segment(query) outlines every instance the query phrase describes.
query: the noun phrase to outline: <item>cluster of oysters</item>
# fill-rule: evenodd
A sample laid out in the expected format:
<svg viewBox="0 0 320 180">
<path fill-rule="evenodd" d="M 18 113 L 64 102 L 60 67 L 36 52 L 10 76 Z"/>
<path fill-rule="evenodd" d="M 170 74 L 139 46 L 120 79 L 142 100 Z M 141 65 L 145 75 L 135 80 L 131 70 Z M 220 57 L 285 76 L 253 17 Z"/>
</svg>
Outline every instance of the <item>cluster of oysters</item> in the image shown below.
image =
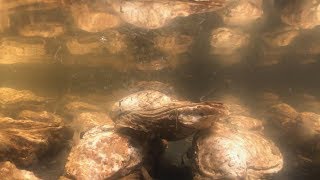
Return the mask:
<svg viewBox="0 0 320 180">
<path fill-rule="evenodd" d="M 195 179 L 244 178 L 262 178 L 276 176 L 283 167 L 283 157 L 276 145 L 263 133 L 263 122 L 244 115 L 230 104 L 226 104 L 212 101 L 196 102 L 186 101 L 176 95 L 172 87 L 159 82 L 151 81 L 149 82 L 139 82 L 132 85 L 128 91 L 117 94 L 113 94 L 112 98 L 107 96 L 90 97 L 66 95 L 58 102 L 53 103 L 51 98 L 39 96 L 30 91 L 5 88 L 0 88 L 1 102 L 1 146 L 0 157 L 2 162 L 0 174 L 17 179 L 47 179 L 36 172 L 21 170 L 26 168 L 33 171 L 30 167 L 45 159 L 47 155 L 55 154 L 63 149 L 70 148 L 70 152 L 66 154 L 66 161 L 64 167 L 64 172 L 59 179 L 148 179 L 157 178 L 159 169 L 156 168 L 161 161 L 163 154 L 170 150 L 170 144 L 180 140 L 186 140 L 193 136 L 192 144 L 184 156 L 190 163 L 190 169 Z M 50 109 L 50 111 L 43 111 L 43 109 Z"/>
<path fill-rule="evenodd" d="M 64 65 L 92 67 L 108 66 L 121 71 L 133 70 L 144 71 L 157 71 L 167 69 L 174 69 L 185 62 L 186 57 L 197 40 L 202 41 L 208 41 L 209 49 L 207 56 L 213 61 L 225 66 L 228 66 L 245 62 L 247 56 L 255 56 L 253 64 L 259 66 L 268 66 L 280 64 L 293 52 L 300 64 L 313 64 L 317 62 L 316 57 L 319 53 L 319 40 L 317 36 L 319 21 L 319 0 L 285 1 L 248 0 L 235 1 L 231 0 L 210 0 L 206 1 L 188 0 L 163 0 L 159 1 L 141 0 L 127 0 L 123 1 L 113 0 L 82 1 L 70 0 L 40 0 L 15 1 L 3 0 L 1 8 L 0 33 L 5 35 L 1 37 L 0 48 L 0 64 L 41 64 L 60 63 Z M 215 23 L 205 39 L 198 38 L 196 25 Z M 206 20 L 205 14 L 216 20 Z M 308 38 L 313 39 L 313 43 L 305 42 Z M 297 44 L 305 44 L 298 47 Z M 197 15 L 198 19 L 192 17 Z"/>
</svg>

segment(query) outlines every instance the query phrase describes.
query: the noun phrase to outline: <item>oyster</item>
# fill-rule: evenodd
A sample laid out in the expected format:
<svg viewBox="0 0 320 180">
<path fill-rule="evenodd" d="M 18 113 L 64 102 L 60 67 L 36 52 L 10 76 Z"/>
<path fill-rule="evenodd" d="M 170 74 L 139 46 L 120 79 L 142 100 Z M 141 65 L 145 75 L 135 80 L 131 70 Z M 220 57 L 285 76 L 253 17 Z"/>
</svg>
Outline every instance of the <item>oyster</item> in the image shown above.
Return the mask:
<svg viewBox="0 0 320 180">
<path fill-rule="evenodd" d="M 301 112 L 297 118 L 296 135 L 300 138 L 295 140 L 299 140 L 301 144 L 302 145 L 307 142 L 311 142 L 317 139 L 319 139 L 318 138 L 320 134 L 320 115 L 315 113 L 309 112 Z"/>
<path fill-rule="evenodd" d="M 68 161 L 65 167 L 66 176 L 77 179 L 85 179 L 89 177 L 92 179 L 102 180 L 105 179 L 113 178 L 117 179 L 127 175 L 139 168 L 142 162 L 142 151 L 140 146 L 136 144 L 132 138 L 128 136 L 118 133 L 114 130 L 108 126 L 100 126 L 92 129 L 86 133 L 80 141 L 78 145 L 73 147 L 69 156 Z"/>
<path fill-rule="evenodd" d="M 0 12 L 3 12 L 3 10 L 11 11 L 15 11 L 22 8 L 25 10 L 40 10 L 51 9 L 59 7 L 63 4 L 63 1 L 61 0 L 22 0 L 24 1 L 18 0 L 1 0 Z"/>
<path fill-rule="evenodd" d="M 236 96 L 232 94 L 220 94 L 222 95 L 218 95 L 218 97 L 213 98 L 209 98 L 209 100 L 214 99 L 212 100 L 217 100 L 220 102 L 221 102 L 227 106 L 230 112 L 230 115 L 237 115 L 246 116 L 250 116 L 251 113 L 249 108 L 247 106 L 243 101 L 243 100 L 238 97 L 240 96 Z M 201 98 L 200 99 L 201 101 Z"/>
<path fill-rule="evenodd" d="M 275 105 L 274 105 L 269 108 L 266 113 L 266 119 L 268 119 L 275 127 L 280 128 L 280 129 L 285 131 L 285 133 L 286 133 L 292 130 L 293 127 L 294 129 L 296 122 L 296 118 L 297 118 L 299 114 L 294 108 L 287 104 L 283 103 Z"/>
<path fill-rule="evenodd" d="M 35 24 L 30 24 L 25 26 L 20 29 L 19 30 L 19 34 L 23 36 L 30 37 L 36 37 L 51 38 L 56 37 L 62 35 L 65 31 L 65 29 L 63 25 L 58 23 L 39 23 Z"/>
<path fill-rule="evenodd" d="M 309 94 L 299 94 L 301 95 L 294 96 L 294 104 L 296 108 L 300 111 L 311 112 L 318 113 L 319 115 L 320 111 L 320 102 L 317 97 L 314 96 Z"/>
<path fill-rule="evenodd" d="M 121 34 L 117 31 L 106 31 L 108 32 L 104 32 L 103 36 L 97 37 L 99 36 L 91 36 L 80 38 L 71 38 L 67 40 L 66 45 L 71 55 L 76 55 L 96 54 L 100 54 L 106 51 L 111 54 L 117 54 L 123 52 L 128 49 L 127 48 L 126 39 L 125 35 Z"/>
<path fill-rule="evenodd" d="M 260 120 L 253 118 L 245 116 L 239 115 L 231 115 L 221 121 L 223 123 L 228 124 L 229 127 L 232 127 L 236 129 L 248 130 L 257 131 L 262 131 L 264 128 L 264 123 Z"/>
<path fill-rule="evenodd" d="M 136 83 L 135 83 L 130 86 L 129 87 L 130 92 L 137 92 L 145 90 L 151 90 L 158 91 L 165 94 L 170 95 L 176 94 L 175 93 L 175 91 L 173 87 L 169 84 L 164 83 L 157 81 L 140 81 Z"/>
<path fill-rule="evenodd" d="M 235 53 L 245 47 L 248 46 L 249 42 L 249 35 L 235 29 L 225 28 L 219 28 L 212 31 L 211 36 L 210 42 L 212 50 L 212 54 L 219 55 L 229 55 Z"/>
<path fill-rule="evenodd" d="M 217 123 L 215 126 L 208 130 L 202 131 L 195 135 L 193 143 L 193 151 L 194 179 L 259 179 L 269 177 L 278 173 L 283 168 L 283 158 L 281 153 L 274 143 L 259 133 L 245 130 L 237 130 L 225 124 Z"/>
<path fill-rule="evenodd" d="M 87 4 L 72 4 L 71 8 L 71 12 L 74 19 L 76 26 L 80 29 L 89 32 L 100 32 L 108 29 L 117 27 L 120 25 L 121 21 L 116 15 L 106 12 L 100 12 L 98 11 L 96 12 L 89 8 Z"/>
<path fill-rule="evenodd" d="M 0 160 L 2 161 L 9 160 L 16 163 L 18 165 L 28 166 L 36 162 L 40 158 L 44 155 L 49 152 L 54 152 L 63 146 L 71 135 L 70 130 L 64 126 L 64 125 L 61 121 L 51 120 L 53 121 L 42 122 L 30 120 L 17 120 L 5 117 L 0 118 L 0 140 L 1 144 L 0 149 Z"/>
<path fill-rule="evenodd" d="M 277 48 L 278 47 L 282 47 L 290 45 L 295 38 L 300 34 L 299 30 L 295 29 L 291 27 L 286 27 L 274 31 L 265 33 L 262 38 L 263 38 L 264 42 L 270 46 L 271 47 Z"/>
<path fill-rule="evenodd" d="M 253 100 L 251 105 L 255 110 L 255 114 L 259 116 L 263 116 L 266 111 L 266 109 L 270 108 L 270 106 L 271 106 L 283 103 L 282 102 L 281 99 L 278 95 L 273 92 L 267 91 L 263 91 L 265 92 L 259 92 L 256 97 L 257 98 Z M 257 103 L 258 102 L 260 103 Z"/>
<path fill-rule="evenodd" d="M 18 90 L 10 88 L 0 88 L 0 109 L 2 109 L 7 112 L 13 112 L 14 110 L 25 109 L 31 109 L 29 108 L 35 109 L 44 105 L 48 99 L 48 98 L 43 97 L 39 96 L 28 90 Z"/>
<path fill-rule="evenodd" d="M 61 122 L 62 120 L 59 116 L 46 111 L 37 112 L 28 110 L 24 110 L 20 112 L 17 117 L 18 119 L 29 120 L 37 121 L 42 122 L 47 122 L 51 121 L 56 122 Z"/>
<path fill-rule="evenodd" d="M 1 179 L 6 180 L 19 180 L 23 179 L 28 180 L 40 180 L 39 178 L 34 175 L 35 174 L 29 171 L 23 170 L 18 169 L 15 165 L 8 161 L 5 162 L 1 162 L 0 165 L 0 173 Z"/>
<path fill-rule="evenodd" d="M 149 90 L 145 90 L 130 95 L 120 100 L 113 105 L 112 110 L 110 114 L 115 123 L 116 127 L 122 128 L 123 127 L 132 129 L 148 133 L 159 133 L 162 139 L 174 140 L 184 138 L 191 134 L 197 130 L 209 127 L 216 120 L 229 114 L 228 109 L 223 104 L 211 102 L 195 103 L 187 101 L 179 101 L 171 97 L 157 91 Z"/>
<path fill-rule="evenodd" d="M 109 126 L 111 128 L 115 127 L 113 122 L 108 115 L 108 114 L 100 112 L 82 112 L 78 114 L 73 118 L 73 120 L 71 126 L 74 130 L 74 137 L 73 135 L 74 144 L 78 144 L 81 137 L 84 133 L 95 127 L 104 125 L 105 127 Z"/>
<path fill-rule="evenodd" d="M 245 26 L 250 24 L 256 21 L 260 18 L 262 17 L 263 13 L 262 4 L 262 0 L 241 0 L 232 4 L 225 9 L 218 13 L 222 18 L 223 22 L 227 25 L 236 26 Z"/>
<path fill-rule="evenodd" d="M 173 0 L 175 1 L 169 0 L 154 1 L 142 0 L 133 0 L 135 1 L 127 0 L 122 1 L 114 0 L 108 0 L 107 2 L 112 6 L 114 11 L 126 22 L 135 26 L 142 28 L 151 29 L 155 29 L 163 27 L 167 25 L 174 19 L 177 17 L 185 17 L 196 13 L 200 13 L 214 11 L 224 7 L 231 1 L 227 0 L 217 0 L 205 2 L 192 2 Z"/>
<path fill-rule="evenodd" d="M 272 125 L 281 130 L 284 135 L 285 135 L 293 130 L 291 129 L 294 128 L 296 124 L 296 118 L 297 118 L 299 114 L 294 108 L 287 104 L 283 103 L 275 105 L 274 105 L 270 107 L 267 111 L 265 115 L 267 117 L 265 117 Z"/>
<path fill-rule="evenodd" d="M 145 61 L 136 63 L 136 69 L 140 70 L 141 71 L 160 71 L 164 69 L 170 68 L 169 60 L 168 62 L 166 59 L 160 58 L 158 59 L 153 59 L 149 61 Z"/>
<path fill-rule="evenodd" d="M 155 48 L 165 53 L 165 54 L 174 55 L 185 53 L 193 42 L 193 38 L 191 36 L 175 33 L 172 34 L 164 36 L 157 36 L 154 40 Z"/>
<path fill-rule="evenodd" d="M 0 64 L 6 64 L 27 63 L 45 63 L 44 59 L 47 57 L 46 52 L 45 45 L 43 41 L 39 39 L 25 39 L 20 37 L 18 38 L 4 38 L 1 40 L 0 49 Z"/>
<path fill-rule="evenodd" d="M 302 0 L 300 1 L 288 1 L 282 11 L 281 18 L 283 22 L 291 26 L 297 27 L 303 29 L 311 29 L 319 25 L 320 25 L 320 1 L 318 0 Z"/>
<path fill-rule="evenodd" d="M 65 113 L 71 115 L 75 116 L 80 112 L 97 112 L 102 111 L 102 109 L 95 105 L 84 102 L 78 101 L 68 102 L 64 107 Z"/>
</svg>

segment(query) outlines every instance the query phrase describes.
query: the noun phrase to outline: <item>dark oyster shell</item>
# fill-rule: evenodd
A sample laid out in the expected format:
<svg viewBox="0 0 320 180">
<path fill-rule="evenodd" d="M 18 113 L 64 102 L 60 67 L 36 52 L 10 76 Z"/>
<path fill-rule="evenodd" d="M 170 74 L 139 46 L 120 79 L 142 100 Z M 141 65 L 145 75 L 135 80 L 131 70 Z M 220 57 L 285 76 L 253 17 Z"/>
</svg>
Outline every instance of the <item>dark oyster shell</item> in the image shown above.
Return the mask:
<svg viewBox="0 0 320 180">
<path fill-rule="evenodd" d="M 157 91 L 149 90 L 145 90 L 130 95 L 120 100 L 112 107 L 111 118 L 115 121 L 116 127 L 125 127 L 148 133 L 159 133 L 162 138 L 172 140 L 183 138 L 191 134 L 196 130 L 209 127 L 214 121 L 229 114 L 228 109 L 223 104 L 211 102 L 195 103 L 184 101 L 179 101 L 172 98 L 171 97 Z"/>
</svg>

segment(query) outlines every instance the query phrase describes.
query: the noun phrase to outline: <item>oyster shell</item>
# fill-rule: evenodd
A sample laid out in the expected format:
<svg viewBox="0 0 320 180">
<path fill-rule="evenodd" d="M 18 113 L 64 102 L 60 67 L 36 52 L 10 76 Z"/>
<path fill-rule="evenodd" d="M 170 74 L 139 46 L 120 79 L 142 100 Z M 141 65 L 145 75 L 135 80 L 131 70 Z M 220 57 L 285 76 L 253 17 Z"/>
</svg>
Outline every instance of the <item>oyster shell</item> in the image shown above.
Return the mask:
<svg viewBox="0 0 320 180">
<path fill-rule="evenodd" d="M 24 109 L 37 109 L 41 107 L 45 104 L 48 99 L 48 98 L 43 97 L 39 96 L 28 90 L 18 90 L 10 88 L 0 88 L 0 109 L 1 109 L 8 113 L 10 112 L 14 112 L 15 110 Z"/>
<path fill-rule="evenodd" d="M 23 0 L 24 1 L 18 0 L 1 0 L 0 12 L 2 12 L 4 10 L 11 11 L 15 11 L 19 9 L 23 8 L 23 10 L 27 10 L 31 11 L 36 10 L 42 10 L 51 9 L 59 7 L 63 4 L 63 0 Z"/>
<path fill-rule="evenodd" d="M 66 45 L 70 54 L 75 55 L 97 54 L 100 54 L 104 52 L 107 52 L 111 54 L 117 54 L 123 52 L 127 50 L 126 37 L 126 36 L 122 34 L 117 31 L 113 31 L 109 30 L 111 31 L 104 32 L 103 36 L 97 37 L 99 36 L 91 36 L 79 38 L 71 38 L 67 40 Z"/>
<path fill-rule="evenodd" d="M 300 1 L 294 1 L 287 3 L 286 4 L 282 11 L 281 18 L 283 22 L 291 26 L 297 27 L 303 29 L 311 29 L 319 25 L 320 25 L 320 1 L 318 0 L 302 0 Z"/>
<path fill-rule="evenodd" d="M 263 16 L 262 1 L 263 0 L 241 0 L 239 1 L 234 3 L 229 6 L 225 9 L 218 13 L 222 18 L 223 22 L 227 25 L 236 26 L 244 26 L 249 25 L 261 18 Z"/>
<path fill-rule="evenodd" d="M 37 112 L 28 110 L 23 110 L 18 114 L 17 119 L 28 120 L 30 120 L 42 122 L 47 122 L 51 121 L 56 122 L 60 122 L 63 120 L 59 116 L 46 111 Z"/>
<path fill-rule="evenodd" d="M 155 48 L 167 54 L 171 55 L 175 55 L 185 53 L 193 42 L 193 38 L 190 36 L 177 33 L 173 33 L 173 34 L 162 36 L 156 36 L 154 40 Z"/>
<path fill-rule="evenodd" d="M 221 121 L 223 123 L 228 124 L 229 127 L 232 127 L 236 129 L 245 130 L 249 130 L 256 131 L 258 132 L 263 130 L 264 129 L 264 125 L 263 121 L 253 118 L 245 116 L 239 115 L 231 115 Z"/>
<path fill-rule="evenodd" d="M 23 36 L 30 37 L 36 37 L 51 38 L 59 36 L 63 34 L 64 34 L 65 30 L 64 26 L 62 24 L 56 23 L 38 23 L 36 24 L 30 24 L 25 26 L 20 29 L 19 30 L 19 34 Z"/>
<path fill-rule="evenodd" d="M 148 133 L 159 133 L 162 138 L 170 140 L 174 140 L 184 138 L 191 134 L 197 130 L 209 127 L 214 121 L 229 114 L 228 109 L 223 104 L 211 102 L 195 103 L 187 101 L 179 101 L 171 97 L 157 91 L 149 90 L 145 90 L 130 95 L 120 100 L 113 105 L 112 110 L 110 114 L 116 125 L 116 127 L 124 127 Z"/>
<path fill-rule="evenodd" d="M 249 35 L 235 29 L 225 28 L 219 28 L 212 31 L 211 36 L 210 42 L 212 50 L 212 54 L 219 55 L 228 55 L 233 54 L 237 52 L 248 45 L 249 43 Z"/>
<path fill-rule="evenodd" d="M 116 132 L 108 126 L 100 126 L 92 129 L 86 133 L 83 138 L 78 145 L 73 147 L 69 156 L 68 161 L 65 167 L 65 170 L 68 177 L 79 179 L 85 179 L 89 177 L 93 179 L 104 179 L 113 178 L 117 179 L 127 175 L 139 168 L 142 162 L 142 156 L 141 147 L 135 144 L 134 140 L 130 137 Z"/>
<path fill-rule="evenodd" d="M 164 82 L 154 81 L 140 81 L 136 83 L 135 83 L 130 86 L 129 87 L 129 91 L 133 93 L 145 90 L 151 90 L 158 91 L 165 94 L 170 95 L 174 95 L 175 93 L 175 91 L 173 87 L 169 84 L 163 83 Z"/>
<path fill-rule="evenodd" d="M 120 26 L 121 21 L 118 16 L 115 15 L 104 11 L 104 12 L 95 11 L 91 10 L 87 4 L 72 4 L 71 8 L 71 12 L 74 19 L 76 26 L 80 29 L 89 32 L 100 32 L 108 29 L 113 28 Z"/>
<path fill-rule="evenodd" d="M 102 111 L 102 109 L 95 105 L 89 103 L 78 101 L 68 102 L 64 107 L 65 113 L 70 115 L 75 116 L 80 112 L 97 112 Z"/>
<path fill-rule="evenodd" d="M 18 165 L 28 166 L 36 162 L 40 158 L 48 152 L 53 152 L 64 146 L 68 138 L 70 138 L 71 134 L 70 130 L 64 126 L 62 122 L 54 120 L 52 121 L 42 122 L 30 120 L 16 120 L 5 117 L 0 118 L 0 140 L 1 144 L 0 149 L 0 160 L 2 161 L 9 160 L 16 163 Z"/>
<path fill-rule="evenodd" d="M 8 161 L 5 162 L 1 162 L 0 165 L 0 173 L 1 179 L 6 180 L 19 180 L 23 179 L 30 180 L 40 180 L 39 178 L 34 175 L 35 174 L 29 171 L 23 170 L 18 169 L 15 165 Z"/>
<path fill-rule="evenodd" d="M 228 125 L 218 123 L 211 129 L 200 132 L 194 136 L 193 145 L 194 179 L 258 179 L 269 177 L 278 173 L 283 168 L 283 158 L 281 153 L 274 143 L 259 133 L 245 130 L 238 130 L 228 127 Z"/>
<path fill-rule="evenodd" d="M 71 126 L 74 130 L 74 137 L 73 135 L 74 144 L 78 144 L 81 137 L 84 133 L 95 127 L 104 125 L 106 127 L 110 126 L 108 127 L 112 128 L 114 127 L 114 123 L 113 122 L 108 115 L 108 114 L 100 112 L 82 112 L 80 113 L 75 115 L 75 116 L 73 119 Z"/>
<path fill-rule="evenodd" d="M 274 48 L 287 46 L 291 44 L 300 33 L 300 31 L 291 27 L 284 27 L 286 28 L 281 28 L 274 31 L 265 33 L 262 38 L 263 38 L 264 42 L 270 46 L 270 47 L 274 47 Z"/>
<path fill-rule="evenodd" d="M 151 1 L 145 0 L 133 0 L 135 1 L 127 0 L 122 1 L 112 0 L 107 1 L 116 13 L 126 22 L 135 26 L 142 28 L 151 29 L 155 29 L 163 27 L 167 25 L 174 19 L 177 17 L 184 17 L 188 16 L 192 14 L 213 11 L 217 10 L 226 6 L 229 2 L 229 0 L 216 0 L 208 2 L 196 2 L 172 0 Z"/>
<path fill-rule="evenodd" d="M 140 62 L 136 63 L 136 69 L 140 70 L 141 71 L 160 71 L 171 67 L 169 61 L 165 59 L 161 58 L 155 58 L 157 59 L 152 59 L 148 61 Z"/>
<path fill-rule="evenodd" d="M 0 49 L 0 64 L 6 64 L 27 63 L 46 63 L 45 58 L 47 57 L 46 52 L 45 45 L 42 40 L 38 39 L 29 39 L 18 37 L 20 38 L 4 38 L 1 40 Z"/>
<path fill-rule="evenodd" d="M 294 108 L 287 104 L 283 103 L 275 105 L 274 105 L 269 108 L 266 113 L 266 119 L 268 119 L 272 124 L 286 133 L 290 132 L 295 126 L 296 124 L 296 120 L 299 114 Z"/>
<path fill-rule="evenodd" d="M 309 112 L 301 112 L 297 118 L 296 136 L 297 135 L 301 144 L 302 145 L 307 142 L 311 142 L 317 139 L 319 139 L 318 138 L 320 134 L 320 115 L 315 113 Z"/>
</svg>

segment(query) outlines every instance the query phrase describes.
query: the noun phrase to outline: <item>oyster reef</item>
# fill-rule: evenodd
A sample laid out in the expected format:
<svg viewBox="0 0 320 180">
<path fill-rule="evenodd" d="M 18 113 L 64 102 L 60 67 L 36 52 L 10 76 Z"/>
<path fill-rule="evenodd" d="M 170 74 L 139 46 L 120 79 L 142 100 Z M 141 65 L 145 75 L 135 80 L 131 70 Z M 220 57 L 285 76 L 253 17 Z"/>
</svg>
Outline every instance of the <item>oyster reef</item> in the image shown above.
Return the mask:
<svg viewBox="0 0 320 180">
<path fill-rule="evenodd" d="M 258 179 L 290 180 L 295 179 L 320 179 L 320 157 L 320 0 L 0 0 L 0 180 L 103 180 L 107 179 L 134 180 L 161 180 Z"/>
</svg>

